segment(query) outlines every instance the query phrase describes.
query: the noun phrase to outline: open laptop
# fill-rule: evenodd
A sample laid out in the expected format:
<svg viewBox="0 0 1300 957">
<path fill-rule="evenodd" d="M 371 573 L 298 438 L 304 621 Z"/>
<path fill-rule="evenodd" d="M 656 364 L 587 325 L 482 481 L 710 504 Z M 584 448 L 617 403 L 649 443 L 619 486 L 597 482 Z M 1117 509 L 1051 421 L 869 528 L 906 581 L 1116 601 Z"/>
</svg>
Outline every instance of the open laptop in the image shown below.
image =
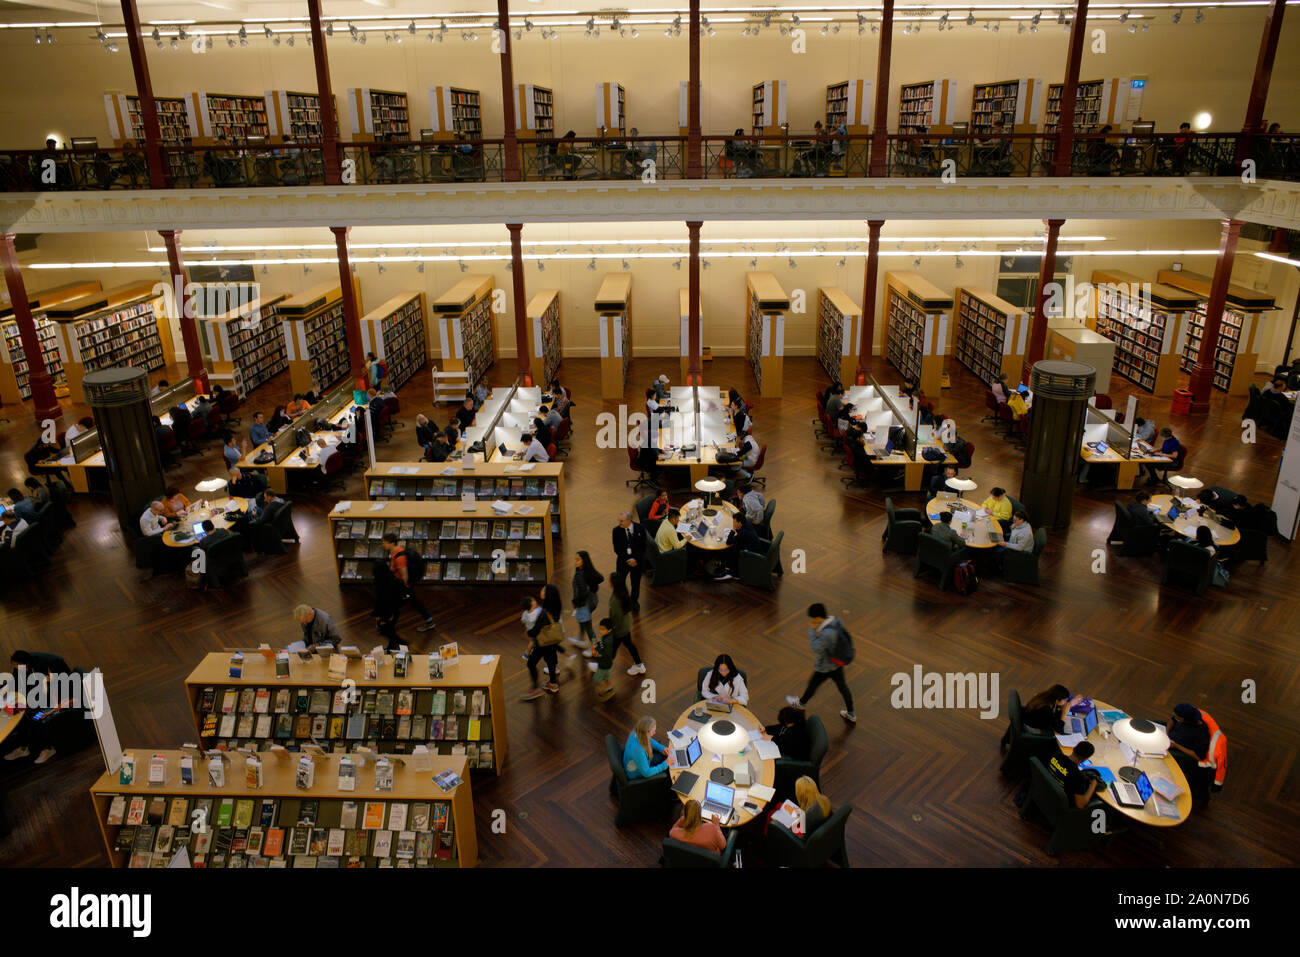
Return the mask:
<svg viewBox="0 0 1300 957">
<path fill-rule="evenodd" d="M 1082 715 L 1072 714 L 1067 716 L 1071 733 L 1080 734 L 1086 736 L 1096 729 L 1098 721 L 1097 708 L 1091 708 Z"/>
<path fill-rule="evenodd" d="M 1116 802 L 1125 807 L 1138 808 L 1144 807 L 1154 791 L 1153 787 L 1146 773 L 1142 772 L 1134 783 L 1118 779 L 1109 785 Z"/>
<path fill-rule="evenodd" d="M 684 769 L 692 766 L 700 757 L 703 749 L 698 737 L 691 740 L 685 748 L 675 748 L 673 751 L 675 767 Z"/>
<path fill-rule="evenodd" d="M 724 824 L 729 820 L 733 810 L 734 788 L 710 781 L 706 785 L 705 799 L 701 804 L 702 810 L 706 816 L 716 819 L 718 824 Z"/>
</svg>

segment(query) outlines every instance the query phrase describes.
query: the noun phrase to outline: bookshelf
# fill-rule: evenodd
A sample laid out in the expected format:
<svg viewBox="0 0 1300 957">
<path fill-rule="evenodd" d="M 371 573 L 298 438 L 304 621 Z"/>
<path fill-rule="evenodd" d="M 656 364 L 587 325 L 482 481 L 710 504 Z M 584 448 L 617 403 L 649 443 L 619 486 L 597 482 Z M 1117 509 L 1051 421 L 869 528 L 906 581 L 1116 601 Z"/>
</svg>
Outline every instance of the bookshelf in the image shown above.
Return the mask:
<svg viewBox="0 0 1300 957">
<path fill-rule="evenodd" d="M 855 79 L 827 85 L 825 125 L 829 133 L 833 133 L 842 125 L 846 127 L 850 135 L 861 135 L 870 132 L 871 115 L 870 81 L 862 79 Z"/>
<path fill-rule="evenodd" d="M 338 282 L 325 282 L 280 302 L 276 313 L 282 321 L 292 393 L 315 392 L 321 395 L 348 373 L 349 359 L 342 294 Z"/>
<path fill-rule="evenodd" d="M 286 136 L 291 136 L 297 142 L 321 142 L 324 134 L 318 94 L 314 93 L 279 90 L 265 91 L 264 100 L 270 136 L 281 141 Z M 337 103 L 335 99 L 334 104 L 336 130 L 341 129 L 338 120 Z"/>
<path fill-rule="evenodd" d="M 1024 357 L 1031 321 L 1029 313 L 986 290 L 978 288 L 957 288 L 956 293 L 956 324 L 954 350 L 957 359 L 990 387 L 1004 373 L 1011 382 L 1020 381 L 1023 369 Z"/>
<path fill-rule="evenodd" d="M 110 134 L 118 148 L 128 139 L 143 145 L 144 135 L 143 122 L 139 98 L 133 94 L 104 94 L 105 105 Z M 197 127 L 193 125 L 184 97 L 154 97 L 163 144 L 169 146 L 190 145 L 199 132 Z"/>
<path fill-rule="evenodd" d="M 362 142 L 390 140 L 404 141 L 411 139 L 408 98 L 405 92 L 389 91 L 367 88 L 348 88 L 347 94 L 350 128 L 354 140 Z"/>
<path fill-rule="evenodd" d="M 70 300 L 100 291 L 102 287 L 99 280 L 69 283 L 29 296 L 29 305 L 46 369 L 53 381 L 57 393 L 66 392 L 66 380 L 59 351 L 57 326 L 45 317 L 44 310 Z M 7 307 L 0 312 L 0 403 L 16 403 L 31 398 L 29 370 L 13 308 Z"/>
<path fill-rule="evenodd" d="M 860 341 L 862 321 L 862 309 L 839 287 L 818 288 L 818 327 L 817 354 L 820 363 L 833 382 L 852 384 L 856 379 L 858 357 L 857 346 Z"/>
<path fill-rule="evenodd" d="M 360 323 L 363 354 L 372 352 L 386 363 L 388 386 L 396 391 L 426 364 L 428 358 L 425 295 L 420 292 L 409 291 L 398 294 L 363 316 Z"/>
<path fill-rule="evenodd" d="M 548 500 L 509 500 L 510 513 L 498 514 L 489 502 L 476 501 L 470 510 L 461 502 L 419 501 L 391 502 L 380 513 L 372 512 L 370 502 L 341 502 L 329 516 L 338 578 L 341 584 L 370 584 L 373 580 L 371 561 L 385 555 L 379 542 L 388 530 L 398 533 L 403 543 L 420 550 L 426 561 L 425 577 L 417 584 L 472 583 L 497 586 L 524 583 L 546 583 L 553 570 L 551 523 L 545 520 L 551 506 Z M 493 564 L 502 562 L 502 571 L 494 571 Z"/>
<path fill-rule="evenodd" d="M 468 139 L 477 140 L 482 138 L 481 91 L 447 86 L 429 87 L 430 122 L 436 141 L 451 141 L 459 134 Z"/>
<path fill-rule="evenodd" d="M 274 743 L 294 752 L 313 742 L 328 752 L 354 751 L 361 745 L 381 754 L 409 754 L 416 744 L 425 744 L 433 755 L 467 758 L 469 771 L 501 772 L 507 753 L 506 711 L 500 657 L 483 664 L 479 656 L 461 656 L 455 664 L 443 664 L 443 678 L 430 677 L 428 654 L 410 655 L 406 675 L 398 678 L 391 652 L 376 660 L 378 678 L 365 679 L 362 659 L 349 659 L 344 674 L 356 683 L 354 701 L 339 693 L 343 679 L 329 676 L 329 657 L 288 655 L 289 676 L 277 677 L 275 661 L 261 654 L 245 652 L 241 678 L 229 677 L 229 653 L 207 653 L 184 683 L 198 741 L 203 749 L 249 747 L 266 752 Z M 408 691 L 411 700 L 403 702 L 401 692 Z M 470 728 L 469 717 L 481 719 Z M 445 721 L 455 714 L 457 722 Z"/>
<path fill-rule="evenodd" d="M 378 462 L 364 474 L 365 487 L 369 500 L 390 502 L 438 501 L 462 503 L 462 495 L 469 492 L 482 501 L 547 500 L 553 536 L 563 537 L 566 524 L 565 489 L 563 463 L 523 463 L 510 461 L 478 462 L 470 469 L 465 469 L 461 460 L 440 463 Z M 524 465 L 532 465 L 532 469 L 522 470 Z"/>
<path fill-rule="evenodd" d="M 1096 288 L 1095 332 L 1116 343 L 1114 371 L 1157 396 L 1172 396 L 1180 369 L 1179 344 L 1183 341 L 1188 323 L 1198 304 L 1195 294 L 1161 284 L 1151 284 L 1130 273 L 1113 270 L 1093 272 L 1092 282 Z"/>
<path fill-rule="evenodd" d="M 1078 82 L 1076 98 L 1074 128 L 1077 133 L 1095 133 L 1104 125 L 1122 122 L 1126 111 L 1130 82 L 1125 78 L 1110 78 Z M 1043 133 L 1057 133 L 1060 116 L 1060 101 L 1064 85 L 1057 83 L 1048 85 Z"/>
<path fill-rule="evenodd" d="M 1043 81 L 1039 79 L 1020 79 L 977 84 L 973 87 L 971 117 L 971 134 L 983 135 L 992 133 L 996 124 L 1000 122 L 1007 133 L 1030 133 L 1036 130 L 1036 117 L 1041 115 L 1043 108 Z"/>
<path fill-rule="evenodd" d="M 632 276 L 629 272 L 608 273 L 603 279 L 594 302 L 600 338 L 602 398 L 622 401 L 627 379 L 627 372 L 632 350 L 631 327 L 631 298 Z"/>
<path fill-rule="evenodd" d="M 256 300 L 221 314 L 199 319 L 198 323 L 210 360 L 210 373 L 218 380 L 229 380 L 237 394 L 242 398 L 288 368 L 285 337 L 276 310 L 277 305 L 286 299 L 287 295 L 281 294 L 267 299 Z"/>
<path fill-rule="evenodd" d="M 1256 339 L 1265 312 L 1276 309 L 1274 296 L 1236 284 L 1229 283 L 1215 355 L 1215 369 L 1212 381 L 1213 387 L 1232 395 L 1247 395 L 1258 361 Z M 1203 336 L 1212 277 L 1183 271 L 1160 270 L 1157 275 L 1158 282 L 1195 294 L 1200 301 L 1189 321 L 1187 339 L 1180 364 L 1181 371 L 1189 373 L 1198 356 Z"/>
<path fill-rule="evenodd" d="M 467 386 L 472 389 L 484 376 L 495 361 L 497 352 L 497 333 L 491 310 L 494 276 L 470 274 L 464 277 L 434 302 L 433 313 L 439 336 L 443 372 L 465 371 L 467 377 Z"/>
<path fill-rule="evenodd" d="M 949 315 L 954 303 L 953 299 L 915 272 L 888 272 L 885 277 L 884 335 L 886 358 L 904 375 L 916 383 L 923 392 L 937 397 L 942 387 Z"/>
<path fill-rule="evenodd" d="M 787 98 L 787 80 L 768 80 L 754 85 L 752 89 L 752 135 L 781 136 L 783 132 L 781 128 L 786 122 Z"/>
<path fill-rule="evenodd" d="M 164 868 L 183 846 L 193 867 L 214 868 L 349 867 L 474 867 L 477 862 L 477 842 L 471 788 L 465 756 L 431 756 L 432 770 L 417 771 L 394 761 L 391 788 L 378 789 L 373 759 L 356 762 L 354 788 L 339 789 L 340 754 L 317 755 L 312 788 L 296 787 L 298 756 L 281 750 L 261 756 L 261 787 L 249 786 L 245 754 L 210 759 L 190 751 L 134 749 L 135 771 L 133 783 L 121 784 L 119 771 L 103 774 L 88 790 L 112 868 Z M 157 755 L 165 768 L 165 784 L 148 784 L 151 761 Z M 449 770 L 461 781 L 445 792 L 433 777 Z M 181 761 L 187 754 L 193 758 L 192 784 L 181 784 Z M 215 786 L 209 765 L 220 760 L 223 787 Z"/>
<path fill-rule="evenodd" d="M 948 79 L 935 79 L 901 86 L 898 130 L 899 134 L 914 134 L 942 128 L 941 131 L 948 131 L 951 127 L 955 102 L 955 82 Z"/>
<path fill-rule="evenodd" d="M 549 139 L 554 137 L 554 95 L 552 90 L 531 84 L 517 84 L 515 91 L 515 102 L 517 129 L 517 137 L 523 139 Z"/>
<path fill-rule="evenodd" d="M 269 136 L 268 111 L 265 96 L 219 93 L 195 92 L 187 95 L 185 102 L 191 118 L 191 128 L 198 129 L 196 145 L 210 145 L 216 142 L 242 143 L 247 141 L 249 136 Z"/>
<path fill-rule="evenodd" d="M 123 285 L 109 290 L 87 294 L 49 308 L 45 316 L 56 323 L 56 340 L 71 399 L 76 402 L 85 402 L 82 380 L 87 373 L 116 366 L 130 365 L 150 371 L 162 369 L 174 353 L 170 322 L 164 317 L 164 299 L 155 293 L 155 285 L 147 282 Z"/>
<path fill-rule="evenodd" d="M 558 370 L 562 357 L 560 318 L 560 292 L 556 290 L 542 290 L 533 296 L 528 303 L 526 315 L 533 339 L 530 355 L 530 371 L 534 384 L 546 389 Z"/>
<path fill-rule="evenodd" d="M 626 135 L 626 115 L 625 92 L 621 84 L 614 82 L 605 82 L 595 84 L 595 100 L 596 128 L 605 127 L 607 136 L 617 134 L 620 138 Z"/>
<path fill-rule="evenodd" d="M 746 330 L 747 354 L 761 397 L 781 397 L 783 388 L 783 364 L 786 311 L 790 308 L 789 298 L 775 276 L 769 272 L 746 272 Z"/>
</svg>

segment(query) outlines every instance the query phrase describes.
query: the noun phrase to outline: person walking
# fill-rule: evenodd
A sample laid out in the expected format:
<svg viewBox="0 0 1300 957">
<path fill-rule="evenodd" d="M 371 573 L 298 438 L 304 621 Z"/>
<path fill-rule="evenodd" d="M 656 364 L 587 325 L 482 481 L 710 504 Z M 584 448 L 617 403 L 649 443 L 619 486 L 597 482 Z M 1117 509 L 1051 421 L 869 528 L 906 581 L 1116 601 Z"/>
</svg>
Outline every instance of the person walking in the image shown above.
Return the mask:
<svg viewBox="0 0 1300 957">
<path fill-rule="evenodd" d="M 372 561 L 375 588 L 373 616 L 376 620 L 379 633 L 386 639 L 386 650 L 398 650 L 402 643 L 397 634 L 396 625 L 402 603 L 403 585 L 393 573 L 388 560 L 381 558 L 377 558 Z"/>
<path fill-rule="evenodd" d="M 852 697 L 844 676 L 844 665 L 853 659 L 853 651 L 850 637 L 838 619 L 828 615 L 823 603 L 813 603 L 807 613 L 811 623 L 810 642 L 815 656 L 813 673 L 802 696 L 789 695 L 785 698 L 789 705 L 803 709 L 821 684 L 828 680 L 833 680 L 841 694 L 845 707 L 839 712 L 843 718 L 852 723 L 857 722 Z"/>
<path fill-rule="evenodd" d="M 575 559 L 575 569 L 572 586 L 572 602 L 575 616 L 580 628 L 580 635 L 569 639 L 571 643 L 581 648 L 590 650 L 595 640 L 595 635 L 592 624 L 592 614 L 598 606 L 598 587 L 605 579 L 594 567 L 587 551 L 579 550 Z M 593 657 L 589 654 L 585 657 Z"/>
<path fill-rule="evenodd" d="M 626 646 L 633 660 L 633 666 L 627 669 L 627 674 L 632 675 L 644 674 L 647 670 L 631 637 L 632 622 L 629 613 L 631 602 L 624 575 L 616 573 L 611 580 L 611 595 L 608 606 L 608 617 L 611 623 L 612 639 L 611 663 L 620 645 Z"/>
<path fill-rule="evenodd" d="M 524 600 L 521 621 L 530 640 L 526 659 L 531 685 L 530 689 L 522 696 L 522 700 L 529 701 L 543 697 L 547 692 L 557 693 L 559 689 L 557 678 L 557 653 L 560 640 L 559 626 L 554 623 L 543 604 L 534 596 Z M 549 681 L 539 687 L 539 674 L 537 665 L 540 660 L 546 660 Z"/>
</svg>

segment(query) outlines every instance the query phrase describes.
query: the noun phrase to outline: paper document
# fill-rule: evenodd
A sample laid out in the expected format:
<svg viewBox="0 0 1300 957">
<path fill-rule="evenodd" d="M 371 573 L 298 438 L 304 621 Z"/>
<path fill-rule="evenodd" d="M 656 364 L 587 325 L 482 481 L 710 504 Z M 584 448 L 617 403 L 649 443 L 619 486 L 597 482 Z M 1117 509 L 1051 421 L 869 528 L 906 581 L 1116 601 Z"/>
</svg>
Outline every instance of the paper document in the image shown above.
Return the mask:
<svg viewBox="0 0 1300 957">
<path fill-rule="evenodd" d="M 371 504 L 369 511 L 374 512 L 382 510 L 385 508 L 387 503 L 383 502 L 376 502 Z"/>
<path fill-rule="evenodd" d="M 508 514 L 511 509 L 511 504 L 504 501 L 498 500 L 491 503 L 491 507 L 494 512 L 500 514 Z"/>
<path fill-rule="evenodd" d="M 520 505 L 515 508 L 516 513 L 525 515 L 530 514 L 535 510 L 532 505 Z"/>
<path fill-rule="evenodd" d="M 1070 734 L 1057 734 L 1056 737 L 1061 748 L 1073 748 L 1086 739 L 1084 734 L 1072 733 Z"/>
<path fill-rule="evenodd" d="M 522 472 L 526 472 L 531 471 L 535 468 L 536 463 L 530 462 L 519 465 L 518 470 Z"/>
<path fill-rule="evenodd" d="M 753 783 L 749 789 L 749 797 L 757 801 L 769 801 L 775 794 L 774 788 L 757 783 Z"/>
<path fill-rule="evenodd" d="M 480 664 L 484 665 L 488 665 L 492 663 L 496 660 L 496 655 L 486 654 L 480 657 Z"/>
<path fill-rule="evenodd" d="M 760 739 L 756 741 L 754 746 L 760 758 L 764 760 L 775 759 L 780 757 L 780 752 L 779 748 L 774 742 Z"/>
<path fill-rule="evenodd" d="M 748 736 L 751 741 L 756 741 L 761 739 L 764 732 L 762 729 L 753 729 L 748 732 Z"/>
<path fill-rule="evenodd" d="M 340 512 L 345 511 L 352 506 L 352 502 L 348 501 L 340 501 L 335 504 L 333 511 L 336 512 Z"/>
</svg>

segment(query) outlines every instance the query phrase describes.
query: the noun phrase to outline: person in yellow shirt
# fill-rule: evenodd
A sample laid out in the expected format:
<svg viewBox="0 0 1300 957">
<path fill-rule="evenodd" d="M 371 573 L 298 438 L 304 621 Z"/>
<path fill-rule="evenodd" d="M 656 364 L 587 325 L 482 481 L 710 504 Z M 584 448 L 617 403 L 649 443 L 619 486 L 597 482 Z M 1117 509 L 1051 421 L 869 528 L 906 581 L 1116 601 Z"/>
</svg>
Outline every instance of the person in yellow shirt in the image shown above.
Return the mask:
<svg viewBox="0 0 1300 957">
<path fill-rule="evenodd" d="M 1028 410 L 1022 394 L 1018 391 L 1012 391 L 1007 401 L 1007 405 L 1011 412 L 1013 417 L 1013 421 L 1017 421 L 1025 415 Z"/>
<path fill-rule="evenodd" d="M 684 547 L 686 543 L 685 539 L 677 532 L 676 527 L 679 520 L 679 511 L 675 509 L 670 511 L 661 523 L 655 535 L 655 543 L 660 552 L 675 550 Z"/>
<path fill-rule="evenodd" d="M 999 487 L 993 487 L 990 495 L 981 503 L 981 508 L 990 512 L 993 517 L 1006 528 L 1012 517 L 1012 504 L 1004 489 Z"/>
</svg>

